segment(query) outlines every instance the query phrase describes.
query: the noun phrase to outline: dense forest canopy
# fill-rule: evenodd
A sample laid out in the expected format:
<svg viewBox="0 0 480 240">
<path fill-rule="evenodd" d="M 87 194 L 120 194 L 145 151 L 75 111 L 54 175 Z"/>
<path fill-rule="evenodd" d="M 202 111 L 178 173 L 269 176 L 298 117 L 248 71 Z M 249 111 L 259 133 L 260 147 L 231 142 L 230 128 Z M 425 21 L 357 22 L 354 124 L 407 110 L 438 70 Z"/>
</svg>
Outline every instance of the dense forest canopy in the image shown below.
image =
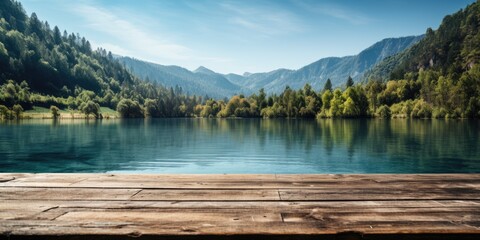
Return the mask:
<svg viewBox="0 0 480 240">
<path fill-rule="evenodd" d="M 68 109 L 101 118 L 100 106 L 118 110 L 120 117 L 262 117 L 266 118 L 285 117 L 292 118 L 379 117 L 458 118 L 462 117 L 475 118 L 480 117 L 480 39 L 479 31 L 480 21 L 480 3 L 476 2 L 455 14 L 446 16 L 438 30 L 427 29 L 424 39 L 402 53 L 387 58 L 365 75 L 369 80 L 362 84 L 355 83 L 351 77 L 344 80 L 348 83 L 341 88 L 332 89 L 331 81 L 327 81 L 323 90 L 315 92 L 308 83 L 301 89 L 292 89 L 287 86 L 281 94 L 267 95 L 263 89 L 250 96 L 237 95 L 230 99 L 218 100 L 207 97 L 187 96 L 180 87 L 168 89 L 151 82 L 142 80 L 134 76 L 105 49 L 92 50 L 90 42 L 78 34 L 62 31 L 56 26 L 52 27 L 46 22 L 40 20 L 35 13 L 27 16 L 19 1 L 2 0 L 0 6 L 0 118 L 20 118 L 22 111 L 37 106 L 51 108 L 53 116 L 59 116 L 58 109 Z"/>
<path fill-rule="evenodd" d="M 182 94 L 182 89 L 166 89 L 160 86 L 138 79 L 130 73 L 104 49 L 92 50 L 89 41 L 78 34 L 63 32 L 56 26 L 52 27 L 46 22 L 41 21 L 34 12 L 29 18 L 18 1 L 6 0 L 0 2 L 0 104 L 10 108 L 15 105 L 19 105 L 26 110 L 36 106 L 49 107 L 53 105 L 63 108 L 68 108 L 99 116 L 98 110 L 100 105 L 114 109 L 124 104 L 123 99 L 135 102 L 134 106 L 139 106 L 149 102 L 154 99 L 159 108 L 158 116 L 168 117 L 185 116 L 175 109 L 180 109 L 180 105 L 190 102 L 196 104 L 196 97 L 188 98 Z"/>
<path fill-rule="evenodd" d="M 480 2 L 477 2 L 454 14 L 445 16 L 438 30 L 427 29 L 425 37 L 415 45 L 403 52 L 388 58 L 379 64 L 366 74 L 366 78 L 372 81 L 396 80 L 398 82 L 408 82 L 417 85 L 418 90 L 413 92 L 413 96 L 396 98 L 390 104 L 404 102 L 409 99 L 420 99 L 442 115 L 451 114 L 464 117 L 479 117 L 480 105 L 480 71 L 479 67 L 480 59 Z"/>
</svg>

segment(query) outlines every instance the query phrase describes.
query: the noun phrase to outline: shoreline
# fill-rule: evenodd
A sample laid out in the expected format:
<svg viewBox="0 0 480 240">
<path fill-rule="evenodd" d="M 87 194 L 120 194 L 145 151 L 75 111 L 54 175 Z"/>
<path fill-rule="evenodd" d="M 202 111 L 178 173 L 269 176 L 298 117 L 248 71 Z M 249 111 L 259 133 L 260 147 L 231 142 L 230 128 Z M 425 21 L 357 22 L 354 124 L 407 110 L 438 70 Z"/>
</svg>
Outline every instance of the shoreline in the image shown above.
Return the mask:
<svg viewBox="0 0 480 240">
<path fill-rule="evenodd" d="M 101 118 L 90 117 L 86 117 L 82 114 L 76 114 L 73 117 L 68 114 L 61 114 L 61 116 L 57 118 L 52 117 L 51 114 L 33 114 L 35 115 L 28 114 L 28 116 L 24 116 L 19 119 L 0 119 L 0 121 L 7 121 L 30 120 L 40 119 L 43 120 L 67 120 L 71 119 L 80 120 L 100 120 L 105 119 L 109 120 L 128 119 L 234 119 L 238 120 L 251 119 L 274 120 L 278 120 L 282 119 L 287 120 L 363 120 L 367 119 L 386 120 L 442 120 L 446 121 L 465 120 L 480 120 L 476 118 L 417 118 L 401 117 L 383 118 L 373 117 L 351 118 L 291 118 L 274 118 L 252 117 L 247 118 L 239 117 L 228 117 L 224 118 L 216 117 L 211 118 L 209 117 L 154 117 L 132 118 L 123 118 L 118 116 L 112 115 L 105 115 Z"/>
</svg>

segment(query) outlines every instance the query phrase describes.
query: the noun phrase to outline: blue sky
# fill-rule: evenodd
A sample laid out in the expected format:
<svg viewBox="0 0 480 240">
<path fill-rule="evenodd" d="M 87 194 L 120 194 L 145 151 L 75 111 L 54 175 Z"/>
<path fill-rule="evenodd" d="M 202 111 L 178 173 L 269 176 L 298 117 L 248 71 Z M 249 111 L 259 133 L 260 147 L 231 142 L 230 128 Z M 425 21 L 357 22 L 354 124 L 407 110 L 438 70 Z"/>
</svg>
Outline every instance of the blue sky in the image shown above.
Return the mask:
<svg viewBox="0 0 480 240">
<path fill-rule="evenodd" d="M 52 27 L 56 25 L 63 31 L 79 33 L 90 41 L 94 47 L 102 47 L 115 53 L 166 65 L 178 65 L 193 70 L 201 65 L 221 73 L 265 72 L 280 68 L 297 69 L 324 57 L 354 55 L 383 38 L 407 36 L 423 34 L 428 27 L 437 28 L 445 15 L 454 13 L 475 0 L 277 0 L 241 0 L 237 1 L 203 0 L 81 0 L 74 1 L 56 0 L 20 0 L 29 15 L 35 11 L 41 20 L 47 20 Z"/>
</svg>

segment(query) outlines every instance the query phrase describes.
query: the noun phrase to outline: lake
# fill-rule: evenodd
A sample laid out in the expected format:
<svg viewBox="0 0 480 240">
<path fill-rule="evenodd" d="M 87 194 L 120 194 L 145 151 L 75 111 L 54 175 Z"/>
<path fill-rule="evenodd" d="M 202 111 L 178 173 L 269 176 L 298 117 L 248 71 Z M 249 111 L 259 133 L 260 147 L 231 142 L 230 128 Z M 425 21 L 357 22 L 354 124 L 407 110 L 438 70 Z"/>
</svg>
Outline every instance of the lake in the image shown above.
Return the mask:
<svg viewBox="0 0 480 240">
<path fill-rule="evenodd" d="M 133 119 L 129 120 L 41 120 L 5 121 L 0 123 L 0 172 L 118 172 L 141 173 L 480 173 L 480 122 L 473 120 L 421 120 L 403 119 L 385 120 L 375 119 L 279 120 L 245 119 Z"/>
</svg>

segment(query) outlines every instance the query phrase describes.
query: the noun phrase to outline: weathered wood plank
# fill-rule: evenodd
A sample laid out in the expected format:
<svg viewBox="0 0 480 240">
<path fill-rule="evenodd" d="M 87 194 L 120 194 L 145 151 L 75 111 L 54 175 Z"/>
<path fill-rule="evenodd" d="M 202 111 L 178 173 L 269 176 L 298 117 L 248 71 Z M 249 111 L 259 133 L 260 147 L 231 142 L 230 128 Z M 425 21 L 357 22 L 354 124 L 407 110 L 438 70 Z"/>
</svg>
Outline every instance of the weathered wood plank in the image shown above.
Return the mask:
<svg viewBox="0 0 480 240">
<path fill-rule="evenodd" d="M 83 189 L 75 188 L 22 188 L 17 187 L 13 188 L 0 188 L 0 200 L 18 200 L 22 199 L 27 200 L 128 200 L 135 194 L 141 191 L 141 189 L 117 189 L 95 188 L 81 188 Z"/>
<path fill-rule="evenodd" d="M 439 239 L 449 236 L 453 239 L 463 236 L 480 236 L 480 174 L 334 175 L 166 175 L 104 174 L 0 174 L 0 238 L 39 236 L 75 237 L 96 238 L 103 235 L 106 239 L 132 236 L 149 236 L 153 238 L 169 236 L 246 236 L 266 236 L 273 237 L 286 236 L 290 239 L 302 239 L 306 236 L 331 236 L 334 240 L 336 234 L 352 231 L 379 238 L 397 236 L 435 236 Z"/>
<path fill-rule="evenodd" d="M 64 199 L 73 200 L 130 200 L 134 201 L 147 200 L 170 201 L 193 201 L 197 200 L 212 201 L 230 200 L 235 201 L 272 201 L 276 200 L 291 201 L 343 201 L 362 200 L 366 201 L 383 200 L 480 200 L 480 189 L 472 188 L 367 188 L 357 188 L 353 187 L 348 189 L 341 188 L 307 189 L 281 189 L 277 191 L 272 189 L 254 190 L 195 189 L 166 190 L 136 189 L 102 188 L 42 188 L 0 187 L 0 200 L 12 200 L 16 199 L 35 200 L 60 200 Z"/>
<path fill-rule="evenodd" d="M 235 175 L 237 174 L 227 175 L 218 174 L 210 175 L 171 175 L 167 174 L 153 175 L 109 174 L 27 174 L 17 176 L 15 180 L 6 182 L 0 182 L 0 186 L 8 186 L 31 187 L 43 186 L 56 187 L 98 187 L 121 188 L 159 188 L 163 189 L 168 188 L 172 189 L 185 188 L 223 188 L 227 189 L 268 188 L 322 188 L 326 187 L 347 188 L 354 186 L 364 186 L 384 188 L 387 186 L 400 187 L 412 186 L 419 183 L 433 187 L 441 187 L 445 186 L 456 187 L 480 187 L 480 174 L 411 174 L 389 175 L 380 174 L 366 175 Z"/>
<path fill-rule="evenodd" d="M 449 201 L 420 200 L 400 201 L 319 201 L 297 202 L 269 201 L 170 201 L 104 201 L 100 201 L 52 200 L 48 201 L 40 200 L 3 200 L 0 205 L 0 212 L 9 211 L 14 211 L 22 209 L 31 209 L 35 210 L 42 209 L 46 209 L 55 207 L 69 209 L 103 209 L 107 210 L 112 209 L 143 209 L 146 211 L 153 211 L 156 209 L 175 209 L 181 211 L 185 209 L 268 209 L 274 211 L 281 211 L 284 209 L 291 211 L 299 211 L 303 212 L 306 209 L 326 208 L 336 211 L 359 209 L 359 211 L 368 211 L 379 210 L 389 211 L 389 209 L 402 209 L 402 211 L 408 211 L 408 209 L 432 209 L 439 208 L 448 211 L 454 209 L 472 209 L 479 212 L 480 206 L 480 201 L 463 201 L 459 200 Z"/>
<path fill-rule="evenodd" d="M 480 234 L 478 227 L 464 223 L 458 223 L 447 220 L 441 221 L 419 221 L 411 220 L 393 222 L 391 221 L 378 221 L 372 222 L 368 221 L 346 222 L 342 220 L 325 222 L 247 222 L 225 221 L 163 221 L 135 222 L 126 220 L 127 221 L 103 222 L 81 220 L 83 222 L 72 221 L 0 221 L 0 232 L 11 229 L 11 234 L 18 235 L 43 235 L 46 233 L 58 235 L 75 235 L 79 236 L 97 234 L 107 234 L 112 235 L 137 233 L 134 235 L 143 235 L 147 234 L 158 235 L 193 235 L 204 234 L 217 235 L 264 234 L 268 235 L 277 234 L 317 234 L 321 235 L 352 231 L 359 232 L 366 234 L 421 234 L 435 233 L 464 234 Z"/>
<path fill-rule="evenodd" d="M 308 200 L 320 201 L 325 200 L 411 200 L 415 199 L 446 200 L 452 199 L 463 200 L 480 200 L 480 189 L 472 188 L 417 188 L 410 186 L 407 188 L 368 188 L 368 185 L 360 188 L 340 189 L 317 189 L 313 190 L 309 189 L 303 189 L 279 190 L 281 200 L 297 201 Z"/>
<path fill-rule="evenodd" d="M 387 182 L 396 181 L 394 182 L 405 181 L 409 182 L 412 181 L 425 181 L 438 180 L 442 181 L 449 180 L 457 180 L 466 181 L 475 180 L 474 176 L 479 174 L 280 174 L 276 175 L 276 179 L 281 181 L 286 180 L 299 182 L 312 181 L 328 181 L 339 182 L 352 181 L 367 180 L 377 182 Z"/>
<path fill-rule="evenodd" d="M 381 182 L 377 182 L 369 180 L 353 181 L 349 182 L 337 181 L 310 181 L 306 182 L 272 181 L 257 181 L 235 180 L 227 179 L 223 180 L 208 180 L 206 179 L 174 181 L 163 180 L 153 181 L 127 180 L 106 180 L 100 181 L 96 179 L 88 179 L 66 186 L 69 187 L 83 187 L 100 186 L 114 188 L 136 188 L 138 187 L 156 189 L 179 189 L 183 188 L 196 189 L 208 189 L 212 188 L 231 189 L 271 189 L 286 188 L 303 189 L 308 188 L 312 189 L 317 188 L 351 188 L 368 186 L 370 188 L 388 188 L 393 187 L 398 188 L 413 187 L 411 188 L 423 186 L 425 188 L 457 187 L 459 188 L 463 187 L 470 188 L 475 187 L 480 189 L 480 181 L 476 180 L 474 181 L 442 180 L 424 180 L 420 183 L 417 181 Z M 17 183 L 11 182 L 12 186 Z M 23 183 L 17 185 L 26 185 Z M 33 183 L 38 186 L 38 183 Z"/>
<path fill-rule="evenodd" d="M 145 200 L 149 201 L 153 200 L 164 201 L 197 201 L 201 200 L 206 201 L 223 201 L 227 200 L 234 201 L 269 201 L 280 200 L 279 195 L 277 190 L 207 190 L 195 190 L 190 189 L 186 190 L 143 190 L 130 199 L 133 200 Z"/>
<path fill-rule="evenodd" d="M 418 214 L 425 217 L 432 216 L 449 216 L 449 220 L 461 221 L 466 222 L 465 216 L 480 216 L 480 210 L 477 203 L 442 202 L 444 203 L 427 202 L 416 204 L 412 202 L 399 202 L 395 204 L 383 201 L 377 203 L 353 202 L 341 202 L 330 204 L 319 202 L 315 204 L 307 204 L 300 202 L 294 205 L 280 202 L 259 202 L 255 204 L 248 202 L 217 202 L 213 203 L 203 202 L 184 202 L 180 203 L 162 202 L 134 202 L 135 204 L 122 203 L 115 201 L 106 202 L 102 201 L 82 201 L 74 203 L 69 201 L 55 201 L 44 203 L 37 201 L 30 202 L 24 200 L 20 203 L 13 201 L 6 201 L 4 205 L 0 205 L 0 212 L 13 212 L 13 214 L 1 215 L 0 220 L 53 220 L 57 219 L 64 220 L 62 216 L 66 214 L 86 211 L 96 216 L 103 213 L 120 212 L 136 212 L 140 217 L 134 220 L 138 222 L 146 214 L 160 215 L 184 213 L 183 217 L 190 215 L 202 215 L 206 213 L 215 213 L 227 216 L 233 213 L 258 215 L 260 211 L 279 215 L 286 221 L 308 221 L 319 217 L 319 213 L 325 218 L 333 213 L 337 215 L 348 214 L 373 214 L 373 218 L 378 215 L 387 214 L 404 214 L 406 219 Z M 130 221 L 133 219 L 120 215 L 120 221 Z M 93 219 L 100 223 L 94 216 L 86 218 L 89 222 Z M 20 209 L 19 204 L 24 207 Z M 182 218 L 176 216 L 177 220 Z M 160 221 L 165 219 L 155 219 Z M 152 219 L 151 215 L 148 219 Z"/>
<path fill-rule="evenodd" d="M 267 210 L 263 212 L 259 211 L 230 210 L 224 210 L 226 209 L 218 211 L 206 210 L 200 211 L 170 211 L 146 212 L 133 210 L 129 211 L 107 211 L 99 212 L 95 211 L 91 212 L 84 211 L 78 212 L 70 212 L 57 218 L 56 221 L 74 221 L 78 223 L 105 222 L 128 222 L 133 223 L 156 222 L 201 222 L 205 223 L 216 222 L 231 222 L 235 223 L 248 222 L 282 222 L 281 215 L 277 213 L 272 213 Z"/>
</svg>

